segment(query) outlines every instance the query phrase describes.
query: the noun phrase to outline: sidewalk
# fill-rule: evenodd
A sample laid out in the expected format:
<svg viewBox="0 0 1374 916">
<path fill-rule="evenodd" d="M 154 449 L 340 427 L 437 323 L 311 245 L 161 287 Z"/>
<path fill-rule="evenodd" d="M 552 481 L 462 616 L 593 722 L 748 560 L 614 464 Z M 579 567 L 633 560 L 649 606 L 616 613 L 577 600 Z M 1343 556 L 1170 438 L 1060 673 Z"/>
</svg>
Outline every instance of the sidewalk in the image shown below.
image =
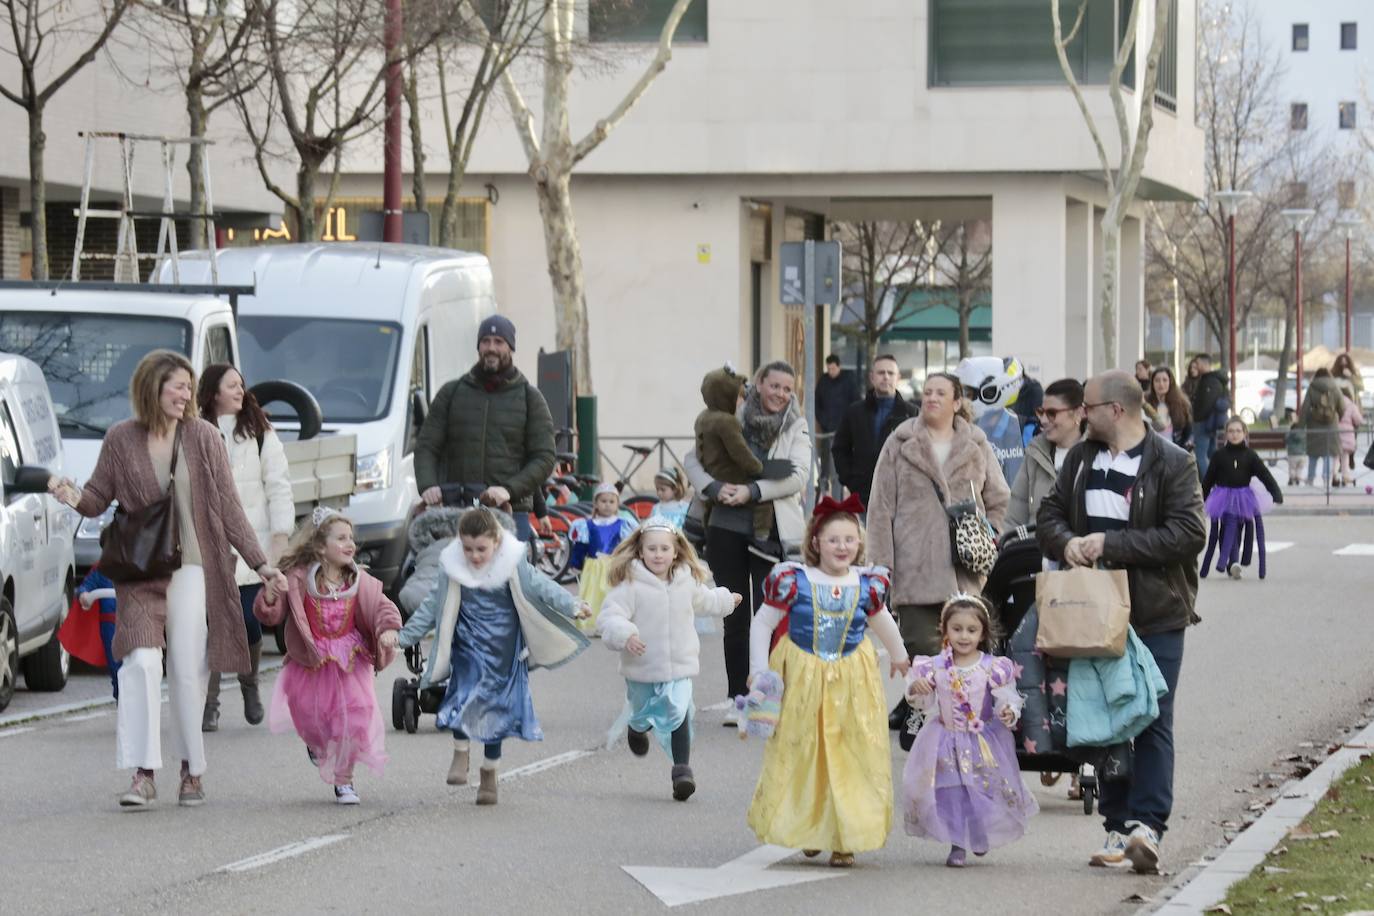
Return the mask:
<svg viewBox="0 0 1374 916">
<path fill-rule="evenodd" d="M 1333 515 L 1374 515 L 1374 494 L 1366 493 L 1366 486 L 1374 488 L 1374 472 L 1359 463 L 1357 454 L 1357 466 L 1354 473 L 1355 481 L 1353 486 L 1332 488 L 1319 479 L 1311 486 L 1301 484 L 1291 487 L 1287 485 L 1287 461 L 1283 459 L 1268 467 L 1284 492 L 1284 503 L 1273 508 L 1268 514 L 1272 516 Z"/>
</svg>

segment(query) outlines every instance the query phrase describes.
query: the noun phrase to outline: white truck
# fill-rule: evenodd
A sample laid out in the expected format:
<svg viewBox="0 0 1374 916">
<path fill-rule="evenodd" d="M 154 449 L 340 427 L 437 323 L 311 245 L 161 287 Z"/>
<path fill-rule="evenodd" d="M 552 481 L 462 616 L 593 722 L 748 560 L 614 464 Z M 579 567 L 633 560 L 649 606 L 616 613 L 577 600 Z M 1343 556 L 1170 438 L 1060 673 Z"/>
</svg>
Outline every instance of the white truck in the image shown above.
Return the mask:
<svg viewBox="0 0 1374 916">
<path fill-rule="evenodd" d="M 418 500 L 413 463 L 413 444 L 430 401 L 444 383 L 459 377 L 475 363 L 478 328 L 496 309 L 491 269 L 484 255 L 432 247 L 359 242 L 286 244 L 220 249 L 216 258 L 219 283 L 253 285 L 253 294 L 238 296 L 237 328 L 242 369 L 250 383 L 265 379 L 289 379 L 307 388 L 319 402 L 324 420 L 320 442 L 344 433 L 357 436 L 357 483 L 348 510 L 357 527 L 360 560 L 389 587 L 404 560 L 409 514 Z M 194 283 L 210 283 L 210 266 L 205 252 L 192 252 L 179 258 L 181 280 Z M 290 418 L 272 418 L 285 431 L 296 426 Z M 161 277 L 171 278 L 166 265 Z"/>
<path fill-rule="evenodd" d="M 241 365 L 231 291 L 210 292 L 208 287 L 87 282 L 41 284 L 0 281 L 0 350 L 32 359 L 48 382 L 65 457 L 65 473 L 81 482 L 92 473 L 106 429 L 132 414 L 127 390 L 135 366 L 152 349 L 167 348 L 186 354 L 198 373 L 217 361 Z M 327 443 L 285 441 L 299 515 L 319 501 L 342 506 L 352 491 L 355 444 L 348 436 Z M 75 539 L 76 563 L 82 573 L 96 562 L 100 554 L 99 535 L 113 514 L 113 508 L 100 518 L 80 520 Z M 250 384 L 268 379 L 245 374 Z"/>
</svg>

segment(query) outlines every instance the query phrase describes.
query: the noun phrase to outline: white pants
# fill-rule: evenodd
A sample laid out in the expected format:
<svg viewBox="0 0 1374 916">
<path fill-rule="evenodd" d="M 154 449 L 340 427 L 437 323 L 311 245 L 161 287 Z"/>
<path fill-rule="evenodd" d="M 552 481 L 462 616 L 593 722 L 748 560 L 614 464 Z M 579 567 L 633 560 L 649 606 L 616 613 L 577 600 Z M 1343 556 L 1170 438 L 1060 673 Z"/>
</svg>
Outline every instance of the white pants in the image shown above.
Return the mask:
<svg viewBox="0 0 1374 916">
<path fill-rule="evenodd" d="M 195 565 L 180 567 L 172 576 L 167 594 L 166 638 L 166 663 L 171 724 L 171 748 L 176 759 L 188 761 L 191 775 L 202 775 L 206 766 L 201 724 L 208 676 L 207 614 L 203 568 Z M 155 648 L 137 648 L 123 658 L 119 674 L 119 700 L 117 710 L 117 768 L 161 768 L 161 704 L 162 652 Z"/>
</svg>

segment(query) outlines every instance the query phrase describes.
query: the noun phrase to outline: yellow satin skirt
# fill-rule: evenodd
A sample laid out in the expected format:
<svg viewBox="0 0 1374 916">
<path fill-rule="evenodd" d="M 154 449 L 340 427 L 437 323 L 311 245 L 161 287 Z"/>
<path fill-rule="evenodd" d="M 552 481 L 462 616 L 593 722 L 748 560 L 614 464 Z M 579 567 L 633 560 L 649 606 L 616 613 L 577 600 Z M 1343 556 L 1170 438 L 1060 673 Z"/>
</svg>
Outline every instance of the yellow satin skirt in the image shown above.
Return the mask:
<svg viewBox="0 0 1374 916">
<path fill-rule="evenodd" d="M 597 556 L 586 559 L 579 575 L 579 598 L 587 602 L 591 610 L 591 616 L 584 620 L 577 620 L 576 624 L 584 634 L 590 635 L 596 633 L 596 624 L 601 605 L 609 589 L 607 563 L 609 557 Z"/>
<path fill-rule="evenodd" d="M 825 661 L 802 650 L 784 635 L 770 656 L 770 667 L 782 675 L 784 689 L 778 726 L 765 747 L 762 769 L 747 820 L 761 842 L 796 849 L 860 852 L 885 846 L 894 807 L 889 740 L 882 679 L 875 650 L 867 639 L 854 652 L 836 661 Z"/>
</svg>

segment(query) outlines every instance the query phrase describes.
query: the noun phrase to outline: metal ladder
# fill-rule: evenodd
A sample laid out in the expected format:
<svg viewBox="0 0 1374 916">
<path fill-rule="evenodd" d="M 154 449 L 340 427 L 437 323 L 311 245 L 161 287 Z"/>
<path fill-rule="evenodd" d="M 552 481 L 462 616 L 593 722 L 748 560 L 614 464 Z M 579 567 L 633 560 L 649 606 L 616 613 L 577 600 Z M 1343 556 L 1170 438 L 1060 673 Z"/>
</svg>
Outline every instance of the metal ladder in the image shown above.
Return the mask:
<svg viewBox="0 0 1374 916">
<path fill-rule="evenodd" d="M 161 261 L 166 255 L 171 267 L 173 283 L 180 283 L 179 250 L 176 219 L 185 219 L 205 222 L 208 245 L 211 283 L 218 284 L 213 197 L 207 149 L 214 142 L 205 138 L 164 136 L 105 131 L 79 132 L 85 140 L 84 176 L 79 208 L 75 211 L 78 221 L 71 275 L 72 281 L 79 281 L 82 260 L 113 260 L 115 282 L 141 282 L 139 260 Z M 134 207 L 132 174 L 136 145 L 141 142 L 159 144 L 164 173 L 164 195 L 161 209 L 157 211 L 139 211 Z M 97 142 L 110 140 L 119 143 L 123 180 L 123 197 L 120 209 L 92 209 L 89 205 Z M 205 188 L 203 213 L 174 210 L 173 175 L 177 147 L 187 146 L 188 156 L 199 156 Z M 117 219 L 119 223 L 115 253 L 83 251 L 87 218 Z M 157 249 L 154 254 L 139 254 L 134 221 L 139 219 L 156 219 L 160 221 Z"/>
</svg>

